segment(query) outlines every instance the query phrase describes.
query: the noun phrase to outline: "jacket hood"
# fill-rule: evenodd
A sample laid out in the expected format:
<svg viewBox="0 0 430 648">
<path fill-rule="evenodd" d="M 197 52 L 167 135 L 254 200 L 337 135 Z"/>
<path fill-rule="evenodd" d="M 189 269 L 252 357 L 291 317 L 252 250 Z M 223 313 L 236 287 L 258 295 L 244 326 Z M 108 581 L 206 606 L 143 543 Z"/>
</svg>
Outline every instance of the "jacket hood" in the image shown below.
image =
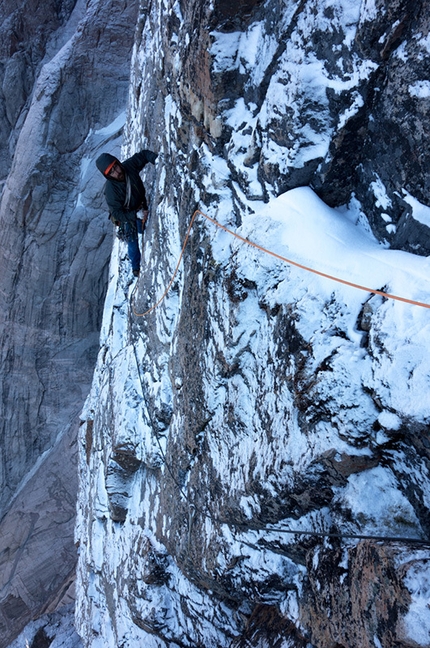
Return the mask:
<svg viewBox="0 0 430 648">
<path fill-rule="evenodd" d="M 96 159 L 96 165 L 100 172 L 105 176 L 106 171 L 112 166 L 114 162 L 120 163 L 118 159 L 114 156 L 108 153 L 103 153 Z"/>
</svg>

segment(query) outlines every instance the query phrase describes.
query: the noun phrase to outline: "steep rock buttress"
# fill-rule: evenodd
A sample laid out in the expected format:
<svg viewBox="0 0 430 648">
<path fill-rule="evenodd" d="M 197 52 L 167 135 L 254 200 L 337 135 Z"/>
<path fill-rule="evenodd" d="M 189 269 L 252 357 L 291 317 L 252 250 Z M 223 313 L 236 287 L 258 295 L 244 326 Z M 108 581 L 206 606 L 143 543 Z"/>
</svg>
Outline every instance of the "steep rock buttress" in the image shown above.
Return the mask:
<svg viewBox="0 0 430 648">
<path fill-rule="evenodd" d="M 199 215 L 195 221 L 179 270 L 164 301 L 147 315 L 142 315 L 159 299 L 174 272 L 192 214 L 197 207 L 231 229 L 280 252 L 290 244 L 284 228 L 296 217 L 296 229 L 308 216 L 310 228 L 323 221 L 321 248 L 337 240 L 331 227 L 354 239 L 344 267 L 353 272 L 356 252 L 372 245 L 368 258 L 387 252 L 380 267 L 380 288 L 396 290 L 395 267 L 429 251 L 426 165 L 429 96 L 428 68 L 428 3 L 325 1 L 243 1 L 232 11 L 228 2 L 142 2 L 135 46 L 123 156 L 147 146 L 160 153 L 156 167 L 144 173 L 151 201 L 151 219 L 146 232 L 142 274 L 134 293 L 124 248 L 115 242 L 96 375 L 83 415 L 80 439 L 79 556 L 77 626 L 86 646 L 273 646 L 298 647 L 427 646 L 430 628 L 425 603 L 428 592 L 428 548 L 419 542 L 429 538 L 429 410 L 427 400 L 413 397 L 428 388 L 427 320 L 409 306 L 324 283 L 237 241 Z M 428 294 L 425 259 L 418 257 L 417 274 L 422 277 L 421 300 Z M 319 247 L 308 233 L 309 246 Z"/>
<path fill-rule="evenodd" d="M 97 352 L 112 237 L 101 193 L 102 184 L 93 182 L 97 171 L 92 162 L 103 145 L 117 148 L 125 117 L 131 52 L 137 12 L 136 2 L 89 2 L 68 0 L 40 2 L 4 1 L 0 8 L 0 128 L 1 192 L 0 300 L 1 402 L 2 412 L 0 434 L 0 645 L 5 648 L 29 620 L 72 601 L 77 556 L 73 538 L 77 487 L 76 437 L 80 411 L 89 390 Z"/>
</svg>

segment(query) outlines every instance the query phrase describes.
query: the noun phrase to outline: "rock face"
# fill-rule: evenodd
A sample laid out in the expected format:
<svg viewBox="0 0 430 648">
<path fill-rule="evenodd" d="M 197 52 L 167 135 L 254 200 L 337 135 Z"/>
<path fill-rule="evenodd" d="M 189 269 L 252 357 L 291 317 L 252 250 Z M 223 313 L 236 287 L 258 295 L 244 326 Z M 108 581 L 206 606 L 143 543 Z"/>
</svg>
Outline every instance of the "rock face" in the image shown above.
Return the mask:
<svg viewBox="0 0 430 648">
<path fill-rule="evenodd" d="M 86 648 L 184 647 L 255 648 L 429 647 L 430 641 L 428 538 L 430 482 L 428 311 L 322 282 L 243 244 L 243 239 L 261 241 L 285 255 L 287 221 L 321 218 L 328 233 L 324 245 L 356 223 L 344 270 L 354 272 L 355 250 L 372 242 L 369 263 L 385 249 L 378 287 L 396 290 L 397 267 L 414 266 L 421 281 L 421 301 L 428 301 L 429 210 L 428 206 L 429 2 L 389 0 L 249 0 L 131 1 L 72 0 L 38 3 L 3 1 L 0 10 L 0 148 L 1 173 L 0 329 L 2 421 L 0 444 L 0 648 L 15 642 L 75 648 L 80 643 L 69 622 L 74 593 L 76 550 L 74 539 L 77 449 L 79 453 L 77 628 Z M 124 124 L 123 156 L 147 147 L 160 153 L 156 167 L 144 171 L 151 206 L 142 273 L 134 293 L 124 247 L 115 241 L 109 274 L 112 239 L 101 192 L 103 182 L 92 162 L 102 149 L 118 153 Z M 240 233 L 242 242 L 217 229 L 203 214 Z M 88 392 L 95 361 L 96 370 L 76 441 L 77 415 Z M 305 257 L 319 247 L 305 229 Z M 200 208 L 188 237 L 188 226 L 195 209 Z M 276 220 L 277 209 L 289 218 Z"/>
<path fill-rule="evenodd" d="M 112 239 L 102 195 L 103 181 L 92 162 L 103 146 L 117 152 L 125 116 L 131 51 L 138 7 L 135 2 L 89 2 L 69 0 L 36 3 L 5 1 L 0 6 L 0 150 L 2 190 L 0 213 L 2 240 L 0 255 L 1 380 L 0 527 L 0 646 L 5 647 L 30 619 L 71 599 L 65 595 L 74 577 L 76 558 L 73 535 L 77 484 L 75 440 L 79 414 L 89 389 L 96 356 Z"/>
<path fill-rule="evenodd" d="M 36 620 L 29 623 L 21 634 L 10 644 L 9 648 L 21 648 L 28 645 L 32 648 L 49 648 L 81 648 L 82 644 L 74 628 L 73 617 L 73 610 L 74 606 L 72 602 L 71 604 L 64 606 L 56 612 L 44 615 Z"/>
<path fill-rule="evenodd" d="M 1 552 L 1 565 L 2 603 L 1 607 L 2 645 L 6 646 L 33 617 L 48 613 L 74 602 L 76 551 L 73 543 L 77 482 L 76 459 L 76 429 L 69 427 L 54 448 L 44 458 L 25 485 L 19 490 L 2 521 Z"/>
<path fill-rule="evenodd" d="M 326 213 L 316 194 L 332 207 L 332 222 L 357 222 L 357 245 L 372 233 L 382 245 L 422 255 L 429 253 L 426 160 L 430 87 L 425 67 L 429 48 L 428 3 L 390 2 L 245 1 L 236 3 L 198 0 L 141 3 L 133 62 L 124 155 L 145 147 L 161 152 L 156 167 L 144 173 L 153 208 L 145 237 L 144 271 L 133 294 L 122 247 L 115 245 L 101 336 L 101 348 L 91 394 L 82 413 L 77 539 L 79 543 L 77 628 L 86 647 L 176 646 L 317 648 L 429 646 L 430 624 L 425 602 L 428 597 L 428 561 L 429 513 L 430 412 L 426 398 L 429 370 L 425 316 L 382 298 L 326 286 L 220 232 L 200 214 L 194 223 L 178 272 L 174 274 L 191 217 L 197 207 L 246 239 L 284 242 L 280 225 L 270 214 L 280 205 L 290 217 L 304 202 L 310 215 Z M 425 259 L 420 259 L 424 301 L 427 289 Z M 392 272 L 380 277 L 383 284 L 394 281 Z M 410 256 L 390 257 L 393 267 Z M 168 296 L 151 311 L 169 284 Z"/>
</svg>

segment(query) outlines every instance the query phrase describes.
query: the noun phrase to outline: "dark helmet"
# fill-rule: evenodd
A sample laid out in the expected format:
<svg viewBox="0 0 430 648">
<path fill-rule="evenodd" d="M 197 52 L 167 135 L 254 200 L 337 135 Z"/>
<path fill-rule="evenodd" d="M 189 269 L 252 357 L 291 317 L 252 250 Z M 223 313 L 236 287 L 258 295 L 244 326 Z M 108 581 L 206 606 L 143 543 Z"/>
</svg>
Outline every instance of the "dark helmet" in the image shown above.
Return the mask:
<svg viewBox="0 0 430 648">
<path fill-rule="evenodd" d="M 117 162 L 119 163 L 119 160 L 115 157 L 108 153 L 103 153 L 96 159 L 96 166 L 105 177 L 108 174 L 113 165 Z"/>
</svg>

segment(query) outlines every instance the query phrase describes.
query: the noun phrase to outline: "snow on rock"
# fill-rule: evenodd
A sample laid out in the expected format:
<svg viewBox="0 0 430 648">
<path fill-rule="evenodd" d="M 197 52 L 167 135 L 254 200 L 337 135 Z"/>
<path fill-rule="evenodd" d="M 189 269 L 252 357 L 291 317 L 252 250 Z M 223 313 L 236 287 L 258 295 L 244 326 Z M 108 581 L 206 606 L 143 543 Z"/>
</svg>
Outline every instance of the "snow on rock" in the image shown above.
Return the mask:
<svg viewBox="0 0 430 648">
<path fill-rule="evenodd" d="M 8 648 L 27 648 L 31 646 L 48 646 L 51 648 L 82 648 L 82 642 L 74 627 L 73 620 L 73 609 L 74 605 L 71 603 L 60 611 L 49 614 L 43 615 L 35 621 L 31 621 L 17 638 L 13 642 L 9 644 Z"/>
<path fill-rule="evenodd" d="M 151 203 L 150 221 L 145 233 L 143 270 L 137 284 L 131 277 L 124 244 L 115 241 L 94 384 L 82 414 L 77 541 L 79 545 L 77 627 L 86 647 L 237 647 L 428 646 L 430 614 L 424 603 L 427 587 L 429 523 L 429 407 L 430 357 L 428 351 L 430 286 L 428 257 L 392 248 L 373 225 L 372 209 L 389 213 L 394 191 L 376 162 L 361 178 L 373 200 L 369 213 L 355 188 L 356 176 L 342 176 L 342 192 L 333 187 L 341 155 L 356 154 L 346 126 L 371 108 L 365 95 L 384 65 L 367 30 L 378 29 L 385 13 L 379 2 L 285 2 L 280 16 L 278 3 L 242 1 L 233 15 L 226 2 L 219 2 L 155 2 L 141 9 L 132 69 L 130 103 L 123 153 L 124 157 L 144 146 L 160 152 L 156 166 L 143 173 Z M 399 41 L 382 33 L 379 37 L 388 57 Z M 365 287 L 360 289 L 308 271 L 301 266 Z M 372 289 L 420 303 L 413 304 L 372 293 Z M 237 238 L 204 215 L 241 236 Z M 420 191 L 409 193 L 421 203 Z M 187 228 L 197 208 L 192 230 Z"/>
</svg>

